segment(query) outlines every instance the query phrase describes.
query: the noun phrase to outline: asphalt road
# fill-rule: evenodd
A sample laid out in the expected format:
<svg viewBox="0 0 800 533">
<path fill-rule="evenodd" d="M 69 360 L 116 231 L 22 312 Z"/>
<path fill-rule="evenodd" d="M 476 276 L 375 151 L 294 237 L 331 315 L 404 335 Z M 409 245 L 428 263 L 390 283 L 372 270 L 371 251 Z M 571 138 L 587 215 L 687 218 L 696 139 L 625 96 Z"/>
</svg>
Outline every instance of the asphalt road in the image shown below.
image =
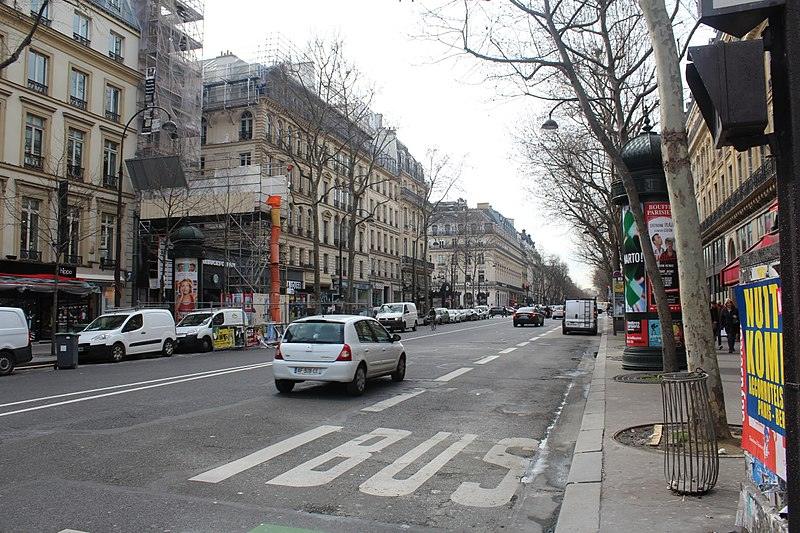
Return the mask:
<svg viewBox="0 0 800 533">
<path fill-rule="evenodd" d="M 273 386 L 270 350 L 218 352 L 82 366 L 75 370 L 30 369 L 0 380 L 0 532 L 216 531 L 376 531 L 461 530 L 484 531 L 547 531 L 554 524 L 579 423 L 587 376 L 600 337 L 561 335 L 559 323 L 548 320 L 545 327 L 512 328 L 510 319 L 497 318 L 486 321 L 447 325 L 432 333 L 427 327 L 402 335 L 408 356 L 407 380 L 397 384 L 385 377 L 371 382 L 362 398 L 348 397 L 339 385 L 302 383 L 290 395 L 279 395 Z"/>
</svg>

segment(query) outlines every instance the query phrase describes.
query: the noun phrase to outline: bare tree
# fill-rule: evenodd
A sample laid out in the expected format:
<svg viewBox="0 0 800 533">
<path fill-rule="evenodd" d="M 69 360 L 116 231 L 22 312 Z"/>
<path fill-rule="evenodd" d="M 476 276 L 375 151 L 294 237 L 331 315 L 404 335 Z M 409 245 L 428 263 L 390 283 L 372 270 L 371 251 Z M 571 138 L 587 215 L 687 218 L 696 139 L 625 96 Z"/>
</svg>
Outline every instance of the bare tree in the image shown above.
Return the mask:
<svg viewBox="0 0 800 533">
<path fill-rule="evenodd" d="M 32 13 L 33 19 L 33 23 L 31 27 L 20 42 L 15 46 L 13 50 L 8 49 L 8 56 L 4 59 L 0 61 L 0 71 L 17 61 L 25 48 L 30 45 L 36 32 L 45 18 L 45 14 L 52 0 L 42 0 L 38 10 L 35 15 Z M 18 14 L 20 18 L 27 17 L 26 15 Z M 0 50 L 4 56 L 7 50 Z"/>
</svg>

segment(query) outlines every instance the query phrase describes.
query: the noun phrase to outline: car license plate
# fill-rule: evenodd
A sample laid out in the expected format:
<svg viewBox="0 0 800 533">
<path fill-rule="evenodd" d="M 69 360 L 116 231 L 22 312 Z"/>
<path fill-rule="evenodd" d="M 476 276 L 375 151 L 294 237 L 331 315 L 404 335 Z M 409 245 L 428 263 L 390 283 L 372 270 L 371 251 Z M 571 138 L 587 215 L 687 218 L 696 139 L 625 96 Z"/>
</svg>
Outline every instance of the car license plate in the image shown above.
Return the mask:
<svg viewBox="0 0 800 533">
<path fill-rule="evenodd" d="M 519 313 L 518 318 L 528 318 L 528 315 L 526 314 L 520 314 Z"/>
<path fill-rule="evenodd" d="M 321 368 L 300 367 L 295 367 L 295 373 L 301 375 L 319 375 L 323 372 Z"/>
</svg>

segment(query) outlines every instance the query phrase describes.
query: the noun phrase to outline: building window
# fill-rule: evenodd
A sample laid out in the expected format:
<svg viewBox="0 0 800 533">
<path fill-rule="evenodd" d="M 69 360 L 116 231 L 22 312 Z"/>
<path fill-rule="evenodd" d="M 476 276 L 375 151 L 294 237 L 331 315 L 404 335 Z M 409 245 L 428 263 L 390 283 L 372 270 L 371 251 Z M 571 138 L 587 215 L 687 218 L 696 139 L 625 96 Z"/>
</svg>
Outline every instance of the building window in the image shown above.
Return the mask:
<svg viewBox="0 0 800 533">
<path fill-rule="evenodd" d="M 204 156 L 200 156 L 199 165 L 200 165 L 200 169 L 201 171 L 205 170 L 206 162 L 206 157 Z"/>
<path fill-rule="evenodd" d="M 120 12 L 120 0 L 107 0 L 108 7 L 113 10 L 117 12 Z"/>
<path fill-rule="evenodd" d="M 80 70 L 72 69 L 70 73 L 70 105 L 83 110 L 87 110 L 87 95 L 88 75 Z"/>
<path fill-rule="evenodd" d="M 302 220 L 303 216 L 302 209 L 298 209 L 297 214 L 296 222 L 297 224 L 297 232 L 300 233 L 302 232 L 303 226 Z"/>
<path fill-rule="evenodd" d="M 207 143 L 208 123 L 206 118 L 202 116 L 201 123 L 201 145 L 205 145 Z"/>
<path fill-rule="evenodd" d="M 251 164 L 251 152 L 244 152 L 239 154 L 239 166 L 250 166 Z"/>
<path fill-rule="evenodd" d="M 294 265 L 295 251 L 295 247 L 293 246 L 289 246 L 289 256 L 288 261 L 289 265 Z"/>
<path fill-rule="evenodd" d="M 104 142 L 103 169 L 103 186 L 110 188 L 116 188 L 117 174 L 118 143 L 106 139 Z"/>
<path fill-rule="evenodd" d="M 116 225 L 116 218 L 113 214 L 103 213 L 101 215 L 99 253 L 101 264 L 112 262 L 114 246 L 114 237 Z"/>
<path fill-rule="evenodd" d="M 24 164 L 26 167 L 43 170 L 43 149 L 44 127 L 44 119 L 35 115 L 27 114 L 26 118 L 25 137 L 25 147 Z"/>
<path fill-rule="evenodd" d="M 20 259 L 41 260 L 41 253 L 39 250 L 39 220 L 41 201 L 33 198 L 23 197 L 21 204 L 20 245 Z"/>
<path fill-rule="evenodd" d="M 273 132 L 272 116 L 268 114 L 266 122 L 266 137 L 267 141 L 271 143 L 272 142 Z"/>
<path fill-rule="evenodd" d="M 31 0 L 31 15 L 34 19 L 37 17 L 39 12 L 42 7 L 44 0 Z M 48 26 L 52 23 L 49 17 L 49 12 L 51 1 L 45 6 L 42 15 L 41 24 Z"/>
<path fill-rule="evenodd" d="M 106 85 L 105 94 L 105 116 L 106 118 L 115 122 L 120 122 L 121 94 L 121 89 L 118 88 L 112 85 Z"/>
<path fill-rule="evenodd" d="M 82 181 L 83 179 L 83 155 L 85 140 L 85 133 L 79 130 L 69 128 L 67 142 L 67 177 Z"/>
<path fill-rule="evenodd" d="M 80 210 L 76 207 L 69 207 L 67 215 L 67 225 L 68 233 L 66 247 L 63 251 L 65 255 L 65 262 L 72 264 L 79 264 L 82 262 L 79 256 L 80 222 Z"/>
<path fill-rule="evenodd" d="M 90 19 L 81 13 L 75 12 L 73 18 L 73 38 L 80 43 L 88 46 L 90 43 Z"/>
<path fill-rule="evenodd" d="M 362 279 L 364 278 L 364 264 L 363 260 L 360 260 L 359 263 L 359 278 Z"/>
<path fill-rule="evenodd" d="M 246 111 L 242 113 L 240 120 L 240 125 L 239 140 L 248 140 L 252 139 L 253 125 L 253 116 L 251 112 Z"/>
<path fill-rule="evenodd" d="M 329 223 L 326 219 L 323 222 L 323 243 L 328 245 L 329 241 Z"/>
<path fill-rule="evenodd" d="M 329 273 L 329 255 L 327 254 L 323 254 L 323 273 Z"/>
<path fill-rule="evenodd" d="M 28 55 L 28 88 L 45 95 L 48 93 L 47 77 L 48 63 L 48 57 L 33 50 L 29 50 Z"/>
</svg>

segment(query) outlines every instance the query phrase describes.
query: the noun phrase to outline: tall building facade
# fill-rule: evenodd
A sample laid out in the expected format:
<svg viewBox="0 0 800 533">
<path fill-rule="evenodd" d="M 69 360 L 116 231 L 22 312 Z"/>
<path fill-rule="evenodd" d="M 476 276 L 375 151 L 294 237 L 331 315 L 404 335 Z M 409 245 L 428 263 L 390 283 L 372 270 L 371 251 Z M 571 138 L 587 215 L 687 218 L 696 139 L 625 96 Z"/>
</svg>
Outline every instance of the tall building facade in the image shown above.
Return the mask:
<svg viewBox="0 0 800 533">
<path fill-rule="evenodd" d="M 696 104 L 691 101 L 687 114 L 687 129 L 689 133 L 689 151 L 694 179 L 695 193 L 700 216 L 704 259 L 709 292 L 712 301 L 724 302 L 727 298 L 732 297 L 731 287 L 740 281 L 739 258 L 769 232 L 776 219 L 777 209 L 776 169 L 768 146 L 755 147 L 739 153 L 732 147 L 715 148 L 712 137 Z M 745 39 L 760 38 L 764 28 L 763 24 L 747 35 Z M 768 116 L 772 116 L 772 94 L 768 82 L 767 95 Z M 733 38 L 722 33 L 715 38 L 728 40 Z M 769 70 L 766 74 L 769 82 Z"/>
<path fill-rule="evenodd" d="M 40 25 L 17 61 L 0 71 L 0 189 L 3 204 L 0 208 L 0 303 L 24 308 L 34 336 L 49 339 L 54 328 L 51 317 L 57 262 L 60 286 L 57 322 L 61 329 L 82 324 L 114 303 L 113 273 L 116 260 L 126 274 L 130 269 L 131 241 L 124 242 L 122 257 L 114 257 L 117 216 L 117 168 L 121 159 L 133 157 L 136 149 L 135 134 L 129 133 L 122 151 L 123 120 L 135 112 L 142 77 L 138 69 L 140 28 L 129 0 L 89 0 L 81 3 L 51 2 L 44 10 Z M 0 37 L 2 53 L 15 49 L 29 32 L 42 4 L 39 0 L 0 3 Z M 123 234 L 131 235 L 133 192 L 128 181 L 123 184 Z"/>
</svg>

